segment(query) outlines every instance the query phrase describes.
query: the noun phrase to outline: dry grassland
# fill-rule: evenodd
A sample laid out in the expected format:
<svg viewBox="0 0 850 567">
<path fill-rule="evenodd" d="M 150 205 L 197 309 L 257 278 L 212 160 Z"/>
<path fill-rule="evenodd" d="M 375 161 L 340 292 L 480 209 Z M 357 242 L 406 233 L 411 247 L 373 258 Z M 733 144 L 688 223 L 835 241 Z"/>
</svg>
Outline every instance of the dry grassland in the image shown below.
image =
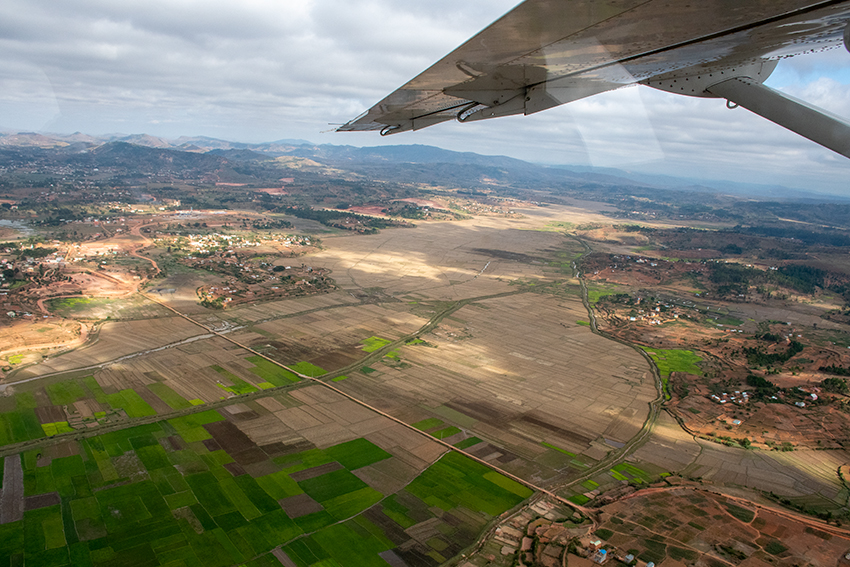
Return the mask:
<svg viewBox="0 0 850 567">
<path fill-rule="evenodd" d="M 74 321 L 52 319 L 47 321 L 37 320 L 14 322 L 6 326 L 0 327 L 0 357 L 5 357 L 10 354 L 45 348 L 56 348 L 68 344 L 72 344 L 79 338 L 81 330 L 81 324 Z"/>
</svg>

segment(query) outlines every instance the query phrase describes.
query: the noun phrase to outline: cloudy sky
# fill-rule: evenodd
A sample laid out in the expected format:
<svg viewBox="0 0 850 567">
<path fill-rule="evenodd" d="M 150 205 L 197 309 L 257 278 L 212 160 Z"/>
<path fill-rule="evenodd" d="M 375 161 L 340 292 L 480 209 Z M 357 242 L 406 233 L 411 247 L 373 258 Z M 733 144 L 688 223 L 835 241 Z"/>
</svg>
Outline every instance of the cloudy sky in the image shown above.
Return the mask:
<svg viewBox="0 0 850 567">
<path fill-rule="evenodd" d="M 431 0 L 424 2 L 381 0 L 126 0 L 3 0 L 0 9 L 0 131 L 22 131 L 147 134 L 167 137 L 202 135 L 247 142 L 295 138 L 338 145 L 429 144 L 455 150 L 506 155 L 543 163 L 592 165 L 682 176 L 772 184 L 850 195 L 850 161 L 741 109 L 727 110 L 723 101 L 692 99 L 639 87 L 621 89 L 534 115 L 463 124 L 448 123 L 418 132 L 381 138 L 375 133 L 327 133 L 329 123 L 342 123 L 353 118 L 513 7 L 518 0 Z M 850 53 L 841 48 L 782 61 L 767 84 L 845 117 L 850 117 Z"/>
</svg>

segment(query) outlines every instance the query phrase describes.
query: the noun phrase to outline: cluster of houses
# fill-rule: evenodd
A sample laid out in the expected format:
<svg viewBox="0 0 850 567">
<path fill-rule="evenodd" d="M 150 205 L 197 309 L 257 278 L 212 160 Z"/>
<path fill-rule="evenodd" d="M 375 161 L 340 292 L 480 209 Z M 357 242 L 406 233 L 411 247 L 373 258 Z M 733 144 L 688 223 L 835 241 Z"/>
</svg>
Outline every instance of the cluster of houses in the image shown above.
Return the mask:
<svg viewBox="0 0 850 567">
<path fill-rule="evenodd" d="M 642 308 L 638 311 L 638 315 L 632 316 L 628 319 L 633 322 L 638 321 L 645 321 L 650 325 L 659 325 L 671 320 L 676 320 L 681 316 L 677 313 L 670 313 L 662 312 L 661 306 L 659 305 L 645 312 Z M 669 305 L 665 305 L 665 307 L 670 307 Z"/>
<path fill-rule="evenodd" d="M 738 405 L 743 405 L 748 403 L 752 396 L 749 392 L 743 391 L 736 391 L 731 395 L 725 392 L 720 394 L 713 394 L 709 397 L 713 402 L 723 405 L 730 403 Z M 804 400 L 795 402 L 794 405 L 801 408 L 805 408 L 807 404 L 819 400 L 817 392 L 821 390 L 816 387 L 810 387 L 816 392 L 808 392 L 809 388 L 805 389 L 798 387 L 796 390 L 804 395 Z M 781 399 L 775 395 L 769 396 L 772 401 Z M 732 425 L 739 425 L 741 421 L 735 420 Z"/>
<path fill-rule="evenodd" d="M 748 392 L 735 391 L 732 395 L 724 392 L 719 395 L 715 394 L 710 395 L 710 399 L 716 403 L 721 404 L 733 403 L 739 405 L 744 405 L 750 401 L 750 393 Z"/>
<path fill-rule="evenodd" d="M 809 402 L 813 402 L 819 399 L 818 395 L 816 393 L 812 393 L 806 392 L 807 394 L 806 398 Z M 807 401 L 795 401 L 795 406 L 802 408 L 806 407 Z"/>
<path fill-rule="evenodd" d="M 55 252 L 42 257 L 37 257 L 27 256 L 27 250 L 25 249 L 19 253 L 23 255 L 23 259 L 9 258 L 0 261 L 0 281 L 6 279 L 2 273 L 5 270 L 16 270 L 20 273 L 25 274 L 34 274 L 38 271 L 40 266 L 42 266 L 42 272 L 49 268 L 55 268 L 64 265 L 64 255 L 58 252 Z M 12 251 L 6 248 L 6 252 L 15 255 L 20 254 L 16 251 Z"/>
<path fill-rule="evenodd" d="M 655 567 L 654 563 L 640 560 L 633 554 L 621 551 L 588 532 L 589 524 L 583 524 L 575 518 L 567 522 L 557 519 L 559 514 L 554 503 L 542 500 L 535 503 L 529 508 L 499 526 L 495 531 L 494 538 L 502 547 L 501 552 L 503 556 L 516 555 L 518 566 L 561 567 L 566 564 L 572 567 L 592 567 L 609 563 L 612 559 L 633 567 Z"/>
<path fill-rule="evenodd" d="M 654 562 L 645 562 L 635 557 L 635 555 L 630 553 L 625 553 L 618 549 L 611 546 L 606 546 L 603 541 L 590 535 L 579 538 L 578 546 L 576 548 L 576 555 L 580 558 L 584 558 L 587 562 L 585 563 L 571 559 L 568 564 L 572 567 L 592 567 L 593 564 L 600 565 L 604 565 L 613 559 L 627 565 L 638 567 L 656 567 Z"/>
<path fill-rule="evenodd" d="M 238 235 L 224 235 L 220 234 L 198 235 L 192 234 L 188 235 L 188 245 L 191 251 L 199 254 L 230 253 L 236 248 L 256 247 L 268 242 L 279 242 L 286 247 L 301 246 L 311 246 L 310 236 L 273 234 L 263 235 L 263 239 L 253 238 L 248 238 Z M 159 245 L 168 245 L 168 242 L 164 241 Z M 190 255 L 189 259 L 196 259 Z"/>
</svg>

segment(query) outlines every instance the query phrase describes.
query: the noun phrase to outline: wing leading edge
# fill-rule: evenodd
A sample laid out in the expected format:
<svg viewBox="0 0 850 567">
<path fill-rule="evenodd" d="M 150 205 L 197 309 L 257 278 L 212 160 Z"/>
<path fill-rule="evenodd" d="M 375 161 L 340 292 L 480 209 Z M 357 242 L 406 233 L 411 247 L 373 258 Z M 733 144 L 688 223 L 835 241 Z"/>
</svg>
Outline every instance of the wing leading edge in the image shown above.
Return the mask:
<svg viewBox="0 0 850 567">
<path fill-rule="evenodd" d="M 684 95 L 725 98 L 850 157 L 850 124 L 761 85 L 781 58 L 840 45 L 850 33 L 850 0 L 705 0 L 690 3 L 659 0 L 527 0 L 358 117 L 340 127 L 336 131 L 379 131 L 384 135 L 423 128 L 450 120 L 466 122 L 519 114 L 527 115 L 637 82 Z M 801 111 L 800 103 L 806 111 L 828 116 L 831 131 L 846 129 L 847 134 L 838 134 L 839 143 L 819 141 L 817 131 L 799 132 L 794 120 L 784 120 L 785 113 Z M 737 77 L 741 82 L 713 88 L 721 83 Z M 767 96 L 771 99 L 769 115 L 762 111 Z"/>
</svg>

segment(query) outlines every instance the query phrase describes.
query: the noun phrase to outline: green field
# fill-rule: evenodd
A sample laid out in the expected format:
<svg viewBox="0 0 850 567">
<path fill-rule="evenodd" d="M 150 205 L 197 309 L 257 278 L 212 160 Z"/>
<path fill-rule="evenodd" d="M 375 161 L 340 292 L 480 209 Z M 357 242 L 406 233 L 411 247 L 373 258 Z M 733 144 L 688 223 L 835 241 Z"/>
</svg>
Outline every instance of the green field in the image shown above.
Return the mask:
<svg viewBox="0 0 850 567">
<path fill-rule="evenodd" d="M 50 299 L 46 301 L 50 311 L 53 312 L 61 310 L 63 311 L 70 312 L 89 306 L 92 302 L 91 298 L 81 297 L 69 297 L 71 298 Z"/>
<path fill-rule="evenodd" d="M 327 373 L 327 371 L 322 368 L 305 361 L 301 361 L 294 365 L 289 366 L 292 370 L 301 374 L 306 375 L 312 377 L 317 377 Z"/>
<path fill-rule="evenodd" d="M 432 432 L 431 431 L 431 435 L 436 438 L 441 440 L 452 436 L 461 432 L 459 428 L 452 426 Z"/>
<path fill-rule="evenodd" d="M 482 442 L 481 438 L 475 437 L 471 437 L 454 444 L 454 447 L 463 450 Z"/>
<path fill-rule="evenodd" d="M 341 464 L 349 470 L 355 470 L 375 463 L 385 459 L 390 458 L 390 454 L 364 439 L 357 439 L 349 442 L 340 444 L 323 451 L 330 457 Z"/>
<path fill-rule="evenodd" d="M 577 456 L 573 453 L 561 448 L 546 442 L 541 442 L 541 445 L 545 447 L 559 452 L 569 456 L 572 457 Z"/>
<path fill-rule="evenodd" d="M 55 493 L 58 504 L 27 511 L 22 521 L 0 526 L 0 564 L 55 565 L 168 565 L 175 563 L 203 566 L 240 564 L 298 536 L 305 531 L 284 513 L 277 501 L 281 486 L 290 486 L 287 496 L 304 490 L 325 506 L 328 518 L 313 529 L 319 529 L 354 516 L 381 500 L 383 495 L 366 485 L 346 468 L 297 483 L 281 472 L 256 479 L 247 474 L 235 477 L 222 466 L 234 459 L 222 451 L 209 451 L 199 441 L 203 425 L 224 419 L 216 411 L 208 411 L 150 425 L 135 427 L 78 442 L 79 455 L 54 459 L 45 466 L 37 466 L 36 450 L 23 454 L 25 496 Z M 354 470 L 387 459 L 390 455 L 362 438 L 296 458 L 297 462 L 337 460 Z M 175 433 L 181 436 L 187 448 L 176 450 L 162 440 Z M 279 487 L 272 496 L 264 486 Z"/>
<path fill-rule="evenodd" d="M 672 372 L 681 372 L 690 374 L 701 375 L 702 371 L 697 364 L 703 360 L 700 356 L 689 350 L 672 349 L 668 350 L 660 349 L 645 349 L 657 366 L 661 377 L 664 396 L 667 400 L 671 399 L 669 384 L 669 377 Z"/>
<path fill-rule="evenodd" d="M 85 418 L 87 422 L 116 416 L 117 410 L 123 410 L 129 418 L 139 418 L 155 416 L 156 412 L 143 398 L 138 392 L 132 389 L 125 389 L 107 395 L 93 376 L 82 378 L 76 378 L 45 385 L 32 391 L 20 391 L 9 397 L 3 399 L 0 405 L 0 446 L 34 440 L 42 437 L 74 432 L 67 421 L 60 421 L 40 423 L 35 410 L 40 407 L 67 406 L 70 412 L 75 412 L 74 403 L 83 400 L 94 400 L 103 406 L 105 411 L 95 413 L 94 418 Z M 154 383 L 147 386 L 148 390 L 165 402 L 173 410 L 182 410 L 204 403 L 200 400 L 186 400 L 164 384 Z M 252 387 L 245 383 L 247 391 L 257 391 Z"/>
<path fill-rule="evenodd" d="M 147 386 L 148 389 L 167 404 L 171 408 L 175 410 L 185 409 L 192 407 L 191 403 L 180 396 L 166 385 L 159 383 L 154 383 Z"/>
<path fill-rule="evenodd" d="M 618 478 L 618 480 L 638 480 L 645 483 L 650 483 L 657 479 L 657 475 L 652 474 L 629 463 L 622 463 L 613 467 L 612 474 L 616 473 L 623 478 Z"/>
<path fill-rule="evenodd" d="M 88 397 L 93 396 L 83 384 L 76 380 L 67 380 L 46 386 L 45 390 L 51 401 L 54 405 L 67 405 Z"/>
<path fill-rule="evenodd" d="M 296 375 L 282 368 L 276 364 L 260 356 L 252 356 L 245 359 L 245 360 L 254 364 L 256 366 L 248 370 L 265 381 L 278 387 L 297 382 L 300 380 Z"/>
<path fill-rule="evenodd" d="M 702 361 L 701 357 L 692 351 L 675 349 L 668 350 L 660 349 L 646 349 L 646 351 L 655 362 L 661 374 L 669 376 L 671 372 L 682 372 L 692 374 L 701 375 L 701 370 L 697 364 Z"/>
<path fill-rule="evenodd" d="M 413 427 L 419 430 L 423 431 L 427 431 L 444 425 L 443 421 L 437 418 L 429 418 L 412 424 Z"/>
<path fill-rule="evenodd" d="M 461 506 L 495 516 L 506 510 L 511 508 L 532 494 L 531 490 L 501 475 L 495 475 L 506 482 L 499 482 L 495 477 L 487 478 L 488 474 L 493 473 L 487 467 L 457 453 L 453 452 L 447 454 L 413 481 L 406 490 L 428 504 L 444 510 L 449 510 Z"/>
<path fill-rule="evenodd" d="M 74 431 L 74 429 L 70 427 L 68 421 L 62 421 L 60 422 L 46 423 L 40 424 L 46 436 L 51 436 L 63 433 L 69 433 Z"/>
<path fill-rule="evenodd" d="M 605 285 L 597 283 L 588 283 L 587 288 L 588 302 L 592 305 L 598 302 L 603 297 L 609 295 L 613 295 L 618 293 L 622 293 L 625 288 L 611 284 Z"/>
<path fill-rule="evenodd" d="M 106 400 L 114 409 L 124 409 L 128 416 L 132 418 L 156 415 L 156 411 L 146 402 L 142 399 L 140 395 L 131 389 L 124 389 L 115 394 L 106 395 Z"/>
<path fill-rule="evenodd" d="M 216 365 L 211 367 L 214 370 L 226 378 L 231 382 L 230 386 L 220 383 L 217 384 L 219 388 L 234 394 L 238 395 L 256 392 L 258 389 L 222 367 Z"/>
<path fill-rule="evenodd" d="M 368 353 L 374 352 L 387 345 L 391 343 L 392 341 L 375 336 L 373 336 L 364 340 L 362 350 Z"/>
<path fill-rule="evenodd" d="M 16 393 L 11 399 L 4 400 L 4 411 L 0 415 L 0 444 L 4 445 L 37 439 L 48 435 L 42 427 L 34 410 L 37 406 L 36 399 L 30 392 Z"/>
<path fill-rule="evenodd" d="M 436 563 L 445 562 L 474 541 L 474 534 L 483 529 L 488 521 L 519 503 L 532 494 L 529 489 L 459 454 L 452 452 L 445 455 L 400 492 L 385 499 L 366 513 L 345 522 L 327 527 L 282 548 L 298 567 L 324 566 L 345 567 L 386 567 L 386 563 L 377 554 L 392 549 L 410 564 L 415 557 L 406 556 L 390 538 L 390 534 L 396 534 L 421 522 L 433 522 L 438 535 L 427 540 L 429 555 Z M 462 525 L 447 522 L 434 515 L 432 506 L 451 514 L 455 509 L 465 509 L 467 513 L 454 518 L 466 518 Z"/>
<path fill-rule="evenodd" d="M 25 511 L 23 520 L 0 526 L 0 565 L 106 566 L 147 567 L 163 566 L 210 567 L 237 565 L 280 566 L 270 551 L 279 545 L 299 567 L 323 566 L 336 567 L 387 566 L 378 554 L 393 549 L 403 558 L 407 552 L 394 538 L 410 539 L 402 531 L 421 522 L 433 522 L 438 534 L 427 539 L 431 557 L 441 563 L 471 543 L 488 522 L 532 495 L 528 488 L 452 451 L 395 494 L 383 494 L 353 472 L 396 458 L 363 437 L 322 449 L 316 448 L 267 459 L 263 474 L 254 475 L 230 471 L 235 457 L 207 442 L 219 428 L 204 428 L 225 419 L 217 410 L 207 410 L 159 422 L 131 427 L 85 439 L 68 441 L 69 456 L 40 459 L 41 448 L 22 453 L 25 497 L 44 495 L 44 502 Z M 321 511 L 288 515 L 279 500 L 309 497 Z M 35 397 L 16 393 L 15 409 L 0 414 L 3 418 L 35 408 Z M 75 387 L 54 389 L 53 395 L 69 399 L 82 393 Z M 122 391 L 105 397 L 120 396 L 131 412 L 140 411 Z M 180 404 L 167 390 L 151 388 L 160 398 Z M 296 474 L 324 464 L 327 468 L 311 474 Z M 29 427 L 48 428 L 62 424 L 38 424 L 36 419 Z M 457 510 L 454 521 L 443 516 Z"/>
</svg>

